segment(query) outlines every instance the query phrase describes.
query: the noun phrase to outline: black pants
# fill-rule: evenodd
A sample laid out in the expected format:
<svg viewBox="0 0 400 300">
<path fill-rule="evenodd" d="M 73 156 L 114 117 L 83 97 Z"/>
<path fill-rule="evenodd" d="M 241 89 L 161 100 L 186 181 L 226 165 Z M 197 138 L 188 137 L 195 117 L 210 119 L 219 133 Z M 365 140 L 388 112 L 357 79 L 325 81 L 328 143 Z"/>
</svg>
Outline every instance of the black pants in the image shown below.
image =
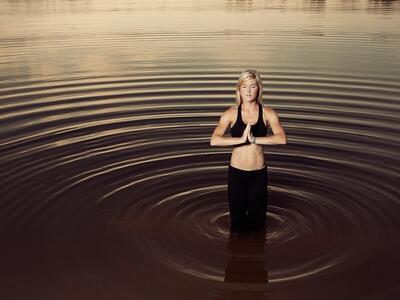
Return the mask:
<svg viewBox="0 0 400 300">
<path fill-rule="evenodd" d="M 228 172 L 228 193 L 230 216 L 230 229 L 237 231 L 257 230 L 263 228 L 265 225 L 266 219 L 268 178 L 267 175 L 267 166 L 259 170 L 248 171 L 239 169 L 229 165 Z"/>
</svg>

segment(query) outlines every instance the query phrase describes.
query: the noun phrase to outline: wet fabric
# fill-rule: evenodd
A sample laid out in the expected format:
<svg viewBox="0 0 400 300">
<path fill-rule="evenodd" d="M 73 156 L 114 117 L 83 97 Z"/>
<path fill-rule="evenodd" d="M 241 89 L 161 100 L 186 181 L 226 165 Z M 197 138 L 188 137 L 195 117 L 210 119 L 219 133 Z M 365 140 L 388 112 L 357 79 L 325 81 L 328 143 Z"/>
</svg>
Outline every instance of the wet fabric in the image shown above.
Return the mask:
<svg viewBox="0 0 400 300">
<path fill-rule="evenodd" d="M 262 169 L 249 171 L 239 169 L 229 165 L 228 172 L 228 194 L 230 217 L 230 229 L 236 231 L 240 231 L 257 230 L 265 226 L 266 220 L 266 213 L 268 196 L 267 192 L 268 186 L 267 166 L 264 166 Z"/>
</svg>

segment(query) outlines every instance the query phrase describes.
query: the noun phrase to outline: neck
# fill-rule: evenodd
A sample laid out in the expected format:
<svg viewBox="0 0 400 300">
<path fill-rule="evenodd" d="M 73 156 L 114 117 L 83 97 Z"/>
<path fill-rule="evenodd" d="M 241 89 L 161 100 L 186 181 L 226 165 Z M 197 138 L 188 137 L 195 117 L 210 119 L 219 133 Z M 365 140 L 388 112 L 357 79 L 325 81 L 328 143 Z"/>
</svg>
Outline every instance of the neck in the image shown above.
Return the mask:
<svg viewBox="0 0 400 300">
<path fill-rule="evenodd" d="M 257 101 L 247 102 L 242 101 L 242 108 L 246 110 L 253 111 L 257 109 L 258 103 Z"/>
</svg>

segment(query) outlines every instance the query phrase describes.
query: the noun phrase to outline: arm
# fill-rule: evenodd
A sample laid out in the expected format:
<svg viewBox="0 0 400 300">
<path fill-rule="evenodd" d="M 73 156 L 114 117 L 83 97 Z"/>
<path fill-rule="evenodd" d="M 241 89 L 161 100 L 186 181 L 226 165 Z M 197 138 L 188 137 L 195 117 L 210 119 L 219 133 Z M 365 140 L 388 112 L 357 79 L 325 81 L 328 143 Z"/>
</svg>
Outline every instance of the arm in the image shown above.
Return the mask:
<svg viewBox="0 0 400 300">
<path fill-rule="evenodd" d="M 257 144 L 264 145 L 285 144 L 287 143 L 287 140 L 285 131 L 281 125 L 277 114 L 272 108 L 268 108 L 267 114 L 270 125 L 274 135 L 262 137 L 256 137 L 255 139 L 255 143 Z"/>
<path fill-rule="evenodd" d="M 230 116 L 231 110 L 229 109 L 223 113 L 220 118 L 219 123 L 216 128 L 215 128 L 211 137 L 210 144 L 212 146 L 226 146 L 237 145 L 242 144 L 246 142 L 248 133 L 250 130 L 250 126 L 248 125 L 243 133 L 243 137 L 224 137 L 225 132 L 231 122 L 230 121 Z"/>
</svg>

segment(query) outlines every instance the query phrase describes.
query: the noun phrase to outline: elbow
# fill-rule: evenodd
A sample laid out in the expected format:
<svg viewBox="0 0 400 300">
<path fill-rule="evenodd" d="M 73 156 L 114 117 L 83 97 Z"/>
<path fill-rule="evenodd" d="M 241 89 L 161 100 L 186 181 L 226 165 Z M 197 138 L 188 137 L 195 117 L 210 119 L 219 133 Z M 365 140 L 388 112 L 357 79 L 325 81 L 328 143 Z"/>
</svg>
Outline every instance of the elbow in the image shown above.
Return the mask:
<svg viewBox="0 0 400 300">
<path fill-rule="evenodd" d="M 286 145 L 287 143 L 287 139 L 285 134 L 281 140 L 281 144 Z"/>
<path fill-rule="evenodd" d="M 210 146 L 221 146 L 220 139 L 218 138 L 221 138 L 217 135 L 213 136 L 212 136 L 210 140 Z"/>
</svg>

